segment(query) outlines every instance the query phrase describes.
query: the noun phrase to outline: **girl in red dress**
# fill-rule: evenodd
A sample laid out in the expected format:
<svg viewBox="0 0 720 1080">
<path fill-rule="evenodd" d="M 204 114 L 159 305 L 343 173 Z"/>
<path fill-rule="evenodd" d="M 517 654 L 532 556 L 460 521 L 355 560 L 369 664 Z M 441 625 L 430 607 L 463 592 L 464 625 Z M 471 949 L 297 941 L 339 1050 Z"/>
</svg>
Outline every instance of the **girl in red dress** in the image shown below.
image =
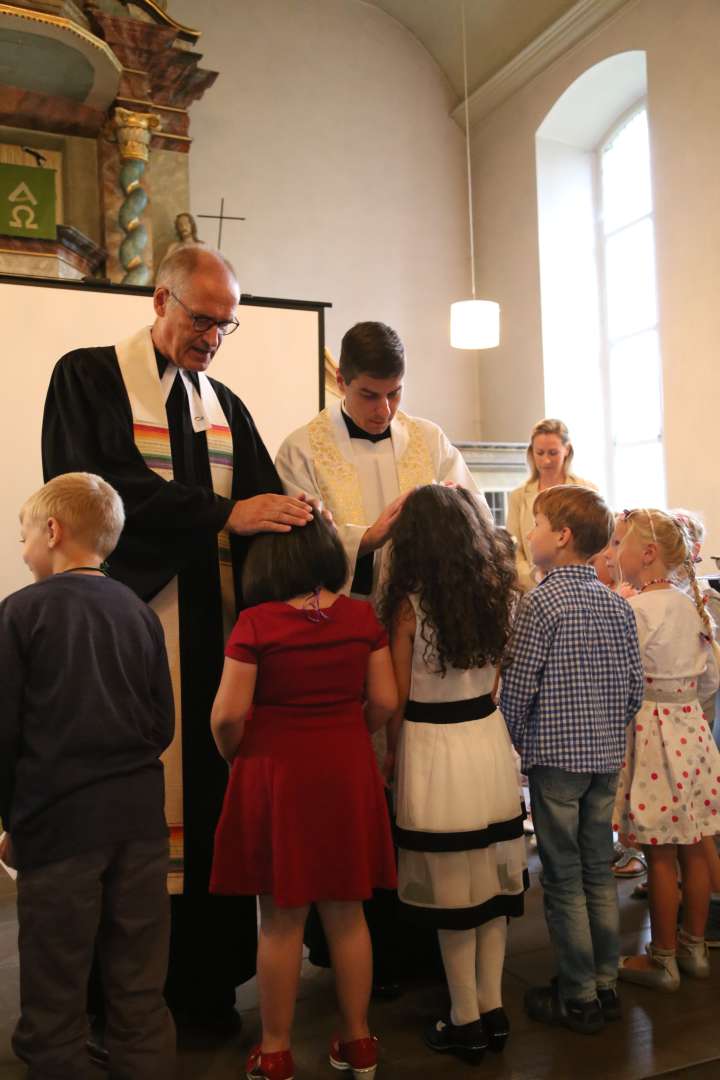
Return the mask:
<svg viewBox="0 0 720 1080">
<path fill-rule="evenodd" d="M 340 1034 L 331 1044 L 330 1061 L 335 1068 L 372 1080 L 377 1066 L 377 1045 L 366 1024 L 372 976 L 372 953 L 361 902 L 376 888 L 396 888 L 394 851 L 382 782 L 368 735 L 386 723 L 395 708 L 397 694 L 386 635 L 369 604 L 338 595 L 349 574 L 345 554 L 335 530 L 318 515 L 308 526 L 257 538 L 246 561 L 243 582 L 245 601 L 257 605 L 242 612 L 228 641 L 222 678 L 212 713 L 212 730 L 219 752 L 233 766 L 216 835 L 211 887 L 213 893 L 259 895 L 261 919 L 257 961 L 263 1041 L 250 1054 L 246 1074 L 253 1080 L 289 1080 L 294 1075 L 289 1043 L 302 956 L 303 931 L 310 904 L 315 901 L 329 942 L 341 1015 Z"/>
</svg>

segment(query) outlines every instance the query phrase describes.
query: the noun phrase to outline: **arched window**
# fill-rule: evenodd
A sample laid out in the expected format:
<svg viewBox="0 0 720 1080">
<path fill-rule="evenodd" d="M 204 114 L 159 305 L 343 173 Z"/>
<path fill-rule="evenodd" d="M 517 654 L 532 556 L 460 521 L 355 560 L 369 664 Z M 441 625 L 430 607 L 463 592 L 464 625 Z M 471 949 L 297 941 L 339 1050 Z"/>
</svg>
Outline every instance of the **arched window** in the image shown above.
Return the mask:
<svg viewBox="0 0 720 1080">
<path fill-rule="evenodd" d="M 658 326 L 650 146 L 646 100 L 646 54 L 635 51 L 614 55 L 585 71 L 559 98 L 537 131 L 536 143 L 542 330 L 546 415 L 562 418 L 570 427 L 579 475 L 597 483 L 615 509 L 665 504 L 660 344 Z"/>
<path fill-rule="evenodd" d="M 598 149 L 598 215 L 603 352 L 606 384 L 606 424 L 609 454 L 608 469 L 611 492 L 616 506 L 665 505 L 665 489 L 662 435 L 662 372 L 659 342 L 651 168 L 647 109 L 643 103 L 624 117 Z"/>
</svg>

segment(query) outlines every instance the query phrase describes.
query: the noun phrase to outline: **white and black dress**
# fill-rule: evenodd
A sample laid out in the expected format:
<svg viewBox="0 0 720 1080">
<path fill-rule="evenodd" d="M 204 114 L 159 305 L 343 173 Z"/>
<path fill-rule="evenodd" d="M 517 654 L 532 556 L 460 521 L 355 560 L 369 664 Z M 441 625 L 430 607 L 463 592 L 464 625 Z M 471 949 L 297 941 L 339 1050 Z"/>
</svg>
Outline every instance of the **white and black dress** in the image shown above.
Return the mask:
<svg viewBox="0 0 720 1080">
<path fill-rule="evenodd" d="M 412 598 L 417 624 L 414 646 L 410 692 L 399 739 L 396 794 L 396 837 L 399 850 L 399 896 L 405 913 L 416 922 L 441 929 L 471 929 L 501 916 L 520 916 L 523 912 L 523 893 L 528 885 L 526 852 L 523 834 L 524 817 L 517 763 L 503 718 L 490 697 L 496 670 L 490 665 L 465 671 L 449 667 L 443 677 L 432 658 L 426 663 L 422 616 L 416 596 Z"/>
</svg>

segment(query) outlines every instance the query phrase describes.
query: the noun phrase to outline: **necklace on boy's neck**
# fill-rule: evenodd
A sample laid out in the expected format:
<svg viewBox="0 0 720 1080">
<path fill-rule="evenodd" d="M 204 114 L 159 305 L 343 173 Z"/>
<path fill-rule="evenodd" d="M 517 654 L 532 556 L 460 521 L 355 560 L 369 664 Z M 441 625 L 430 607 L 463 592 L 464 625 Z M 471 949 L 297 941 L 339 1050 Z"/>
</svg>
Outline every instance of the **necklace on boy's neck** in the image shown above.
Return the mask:
<svg viewBox="0 0 720 1080">
<path fill-rule="evenodd" d="M 666 584 L 672 586 L 673 582 L 667 578 L 659 577 L 661 578 L 654 578 L 642 585 L 638 591 L 640 594 L 650 587 L 655 585 Z"/>
</svg>

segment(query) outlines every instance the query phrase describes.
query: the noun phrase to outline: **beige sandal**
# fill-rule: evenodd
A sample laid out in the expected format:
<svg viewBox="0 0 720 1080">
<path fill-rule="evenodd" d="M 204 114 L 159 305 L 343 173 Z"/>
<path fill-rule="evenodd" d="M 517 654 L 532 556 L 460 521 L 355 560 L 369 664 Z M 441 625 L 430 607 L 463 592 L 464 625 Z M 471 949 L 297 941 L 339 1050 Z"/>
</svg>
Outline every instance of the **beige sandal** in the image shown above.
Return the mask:
<svg viewBox="0 0 720 1080">
<path fill-rule="evenodd" d="M 621 879 L 631 879 L 643 876 L 647 873 L 647 862 L 645 857 L 639 850 L 632 848 L 626 848 L 623 853 L 613 866 L 613 873 L 616 878 Z"/>
</svg>

